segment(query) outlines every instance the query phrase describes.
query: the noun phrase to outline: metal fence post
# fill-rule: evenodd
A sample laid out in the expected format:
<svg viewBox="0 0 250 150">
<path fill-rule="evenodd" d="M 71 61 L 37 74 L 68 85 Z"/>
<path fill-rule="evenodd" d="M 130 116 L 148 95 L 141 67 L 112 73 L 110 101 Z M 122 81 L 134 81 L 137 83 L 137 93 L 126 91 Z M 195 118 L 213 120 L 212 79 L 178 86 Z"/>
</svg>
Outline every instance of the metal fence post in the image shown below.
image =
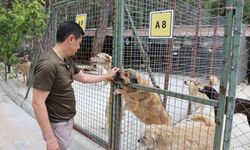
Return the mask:
<svg viewBox="0 0 250 150">
<path fill-rule="evenodd" d="M 229 150 L 230 146 L 230 142 L 232 127 L 233 117 L 235 105 L 236 83 L 237 84 L 236 79 L 237 81 L 237 72 L 238 60 L 238 56 L 240 48 L 241 38 L 241 30 L 243 14 L 243 6 L 244 0 L 236 0 L 236 6 L 234 22 L 234 28 L 232 46 L 232 53 L 230 70 L 229 75 L 229 92 L 227 106 L 227 110 L 226 116 L 227 114 L 226 121 L 224 139 L 224 150 Z"/>
<path fill-rule="evenodd" d="M 224 115 L 226 99 L 226 94 L 228 78 L 229 69 L 230 59 L 231 43 L 232 39 L 233 13 L 234 9 L 233 4 L 233 0 L 227 0 L 226 3 L 226 17 L 224 33 L 225 40 L 224 43 L 225 47 L 223 52 L 222 75 L 220 82 L 220 87 L 219 104 L 217 113 L 218 113 L 216 125 L 215 135 L 214 146 L 214 150 L 219 150 L 221 149 L 223 130 Z"/>
<path fill-rule="evenodd" d="M 115 16 L 114 21 L 113 40 L 113 48 L 112 55 L 113 57 L 112 66 L 118 67 L 122 69 L 122 65 L 123 45 L 123 34 L 124 14 L 124 0 L 115 0 Z M 110 149 L 115 150 L 119 150 L 120 148 L 120 143 L 121 123 L 121 96 L 112 96 L 113 100 L 112 101 L 112 121 L 110 137 Z M 119 86 L 117 85 L 113 85 L 111 89 L 112 90 L 117 88 Z"/>
</svg>

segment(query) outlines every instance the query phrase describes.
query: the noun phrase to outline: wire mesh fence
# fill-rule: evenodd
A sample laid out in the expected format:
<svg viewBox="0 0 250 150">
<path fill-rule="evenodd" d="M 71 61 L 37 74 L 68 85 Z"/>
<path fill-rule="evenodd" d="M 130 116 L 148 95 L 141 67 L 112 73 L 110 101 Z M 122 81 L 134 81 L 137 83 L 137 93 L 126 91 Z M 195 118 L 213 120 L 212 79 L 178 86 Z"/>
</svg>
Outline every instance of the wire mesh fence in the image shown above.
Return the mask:
<svg viewBox="0 0 250 150">
<path fill-rule="evenodd" d="M 227 10 L 225 4 L 220 1 L 206 0 L 197 0 L 193 2 L 179 1 L 169 1 L 157 0 L 153 1 L 145 0 L 124 0 L 123 18 L 120 18 L 123 23 L 122 30 L 122 44 L 120 64 L 123 69 L 131 68 L 135 71 L 137 76 L 149 82 L 141 87 L 143 90 L 135 88 L 134 90 L 142 93 L 149 88 L 149 91 L 141 95 L 142 100 L 147 100 L 146 94 L 152 95 L 155 92 L 160 94 L 159 100 L 163 102 L 164 112 L 169 115 L 169 123 L 157 125 L 143 122 L 135 111 L 131 111 L 129 104 L 124 96 L 121 100 L 121 120 L 113 117 L 111 112 L 115 113 L 114 106 L 110 108 L 114 94 L 110 83 L 83 84 L 76 82 L 72 83 L 75 90 L 76 100 L 77 114 L 75 118 L 75 127 L 85 135 L 106 148 L 111 148 L 113 140 L 117 135 L 113 133 L 113 128 L 120 128 L 118 149 L 130 150 L 139 149 L 204 149 L 208 150 L 213 149 L 214 144 L 218 144 L 216 148 L 218 149 L 223 142 L 215 140 L 215 126 L 221 118 L 216 122 L 215 110 L 218 106 L 218 102 L 211 100 L 204 94 L 198 92 L 206 85 L 212 86 L 218 91 L 220 91 L 220 81 L 226 75 L 222 73 L 223 63 L 226 57 L 224 51 L 226 43 L 224 34 L 225 26 L 225 10 Z M 100 74 L 107 73 L 111 67 L 112 61 L 117 60 L 114 50 L 114 41 L 115 40 L 114 28 L 118 25 L 114 23 L 115 13 L 115 2 L 110 0 L 89 1 L 85 0 L 79 0 L 77 1 L 52 1 L 52 18 L 48 32 L 51 36 L 51 41 L 53 41 L 54 33 L 59 24 L 66 20 L 75 21 L 77 16 L 81 15 L 86 17 L 81 20 L 85 28 L 85 35 L 80 49 L 74 57 L 74 59 L 79 68 L 86 73 L 95 74 Z M 149 38 L 150 18 L 150 12 L 160 12 L 166 10 L 174 10 L 174 19 L 173 38 L 169 39 L 165 38 Z M 230 149 L 249 148 L 249 137 L 248 132 L 239 131 L 248 127 L 247 120 L 244 116 L 241 122 L 242 115 L 236 114 L 234 117 L 232 135 L 232 143 Z M 240 56 L 245 58 L 240 59 L 238 73 L 238 83 L 242 83 L 245 78 L 242 74 L 248 74 L 245 62 L 248 62 L 249 38 L 243 38 Z M 242 98 L 249 99 L 247 94 L 248 86 L 246 83 L 238 85 L 241 92 L 237 92 L 236 96 Z M 120 121 L 121 127 L 110 126 L 113 121 Z M 211 83 L 210 75 L 216 76 L 219 80 Z M 146 117 L 148 112 L 144 112 Z M 152 87 L 158 87 L 156 90 Z M 140 99 L 135 96 L 134 99 Z M 158 27 L 156 23 L 154 27 Z"/>
<path fill-rule="evenodd" d="M 249 31 L 249 27 L 245 26 L 242 27 L 241 48 L 239 54 L 239 60 L 237 77 L 236 98 L 235 103 L 234 116 L 232 130 L 230 149 L 249 149 L 250 128 L 249 127 L 249 109 L 250 103 L 249 98 L 250 100 L 249 89 L 249 48 L 250 50 L 249 42 L 250 44 L 249 35 L 250 37 Z"/>
</svg>

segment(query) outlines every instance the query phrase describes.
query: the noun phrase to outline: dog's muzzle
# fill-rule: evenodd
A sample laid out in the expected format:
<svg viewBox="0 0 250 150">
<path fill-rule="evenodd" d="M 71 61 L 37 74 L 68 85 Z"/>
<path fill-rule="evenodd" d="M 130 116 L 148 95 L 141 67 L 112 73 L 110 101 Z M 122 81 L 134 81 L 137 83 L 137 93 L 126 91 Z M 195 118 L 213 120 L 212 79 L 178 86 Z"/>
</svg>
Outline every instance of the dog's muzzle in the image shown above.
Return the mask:
<svg viewBox="0 0 250 150">
<path fill-rule="evenodd" d="M 124 79 L 122 78 L 121 77 L 121 72 L 119 70 L 114 77 L 113 80 L 116 84 L 117 83 L 123 84 L 124 83 Z"/>
</svg>

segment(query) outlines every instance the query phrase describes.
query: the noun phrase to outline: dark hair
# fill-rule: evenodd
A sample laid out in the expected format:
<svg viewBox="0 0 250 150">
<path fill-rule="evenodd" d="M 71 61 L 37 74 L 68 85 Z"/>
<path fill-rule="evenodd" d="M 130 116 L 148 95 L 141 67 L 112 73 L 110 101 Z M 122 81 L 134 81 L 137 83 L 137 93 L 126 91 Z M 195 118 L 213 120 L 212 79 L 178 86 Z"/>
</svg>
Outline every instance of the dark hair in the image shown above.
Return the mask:
<svg viewBox="0 0 250 150">
<path fill-rule="evenodd" d="M 56 34 L 56 42 L 64 42 L 67 37 L 71 34 L 73 34 L 76 39 L 78 39 L 85 34 L 84 33 L 84 32 L 80 26 L 80 25 L 72 21 L 66 21 L 61 24 L 60 24 Z"/>
</svg>

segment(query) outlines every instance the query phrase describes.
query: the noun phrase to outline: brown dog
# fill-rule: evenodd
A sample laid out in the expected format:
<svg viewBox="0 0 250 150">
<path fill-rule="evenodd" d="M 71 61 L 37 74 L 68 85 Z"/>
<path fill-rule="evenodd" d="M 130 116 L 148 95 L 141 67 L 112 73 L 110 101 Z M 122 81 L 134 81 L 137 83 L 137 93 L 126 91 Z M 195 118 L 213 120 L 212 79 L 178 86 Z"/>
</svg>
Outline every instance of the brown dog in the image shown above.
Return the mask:
<svg viewBox="0 0 250 150">
<path fill-rule="evenodd" d="M 191 126 L 181 125 L 179 124 L 173 127 L 172 126 L 164 125 L 154 125 L 150 127 L 146 128 L 142 135 L 138 140 L 139 144 L 144 147 L 148 150 L 212 150 L 213 146 L 214 132 L 215 128 L 215 124 L 213 119 L 203 115 L 194 115 L 196 116 L 191 116 L 191 120 L 193 120 L 192 127 Z"/>
<path fill-rule="evenodd" d="M 134 83 L 146 86 L 152 86 L 150 82 L 147 80 L 143 79 L 143 77 L 133 69 L 126 69 L 122 72 L 118 72 L 114 79 L 114 81 L 121 84 L 122 85 L 120 89 L 116 89 L 114 92 L 115 95 L 120 94 L 122 95 L 125 101 L 125 108 L 126 108 L 133 113 L 134 113 L 137 118 L 142 122 L 148 125 L 157 124 L 155 125 L 164 124 L 170 124 L 171 120 L 170 116 L 163 106 L 161 102 L 160 96 L 156 93 L 143 91 L 144 90 L 134 89 L 130 86 L 132 82 L 133 83 Z"/>
</svg>

